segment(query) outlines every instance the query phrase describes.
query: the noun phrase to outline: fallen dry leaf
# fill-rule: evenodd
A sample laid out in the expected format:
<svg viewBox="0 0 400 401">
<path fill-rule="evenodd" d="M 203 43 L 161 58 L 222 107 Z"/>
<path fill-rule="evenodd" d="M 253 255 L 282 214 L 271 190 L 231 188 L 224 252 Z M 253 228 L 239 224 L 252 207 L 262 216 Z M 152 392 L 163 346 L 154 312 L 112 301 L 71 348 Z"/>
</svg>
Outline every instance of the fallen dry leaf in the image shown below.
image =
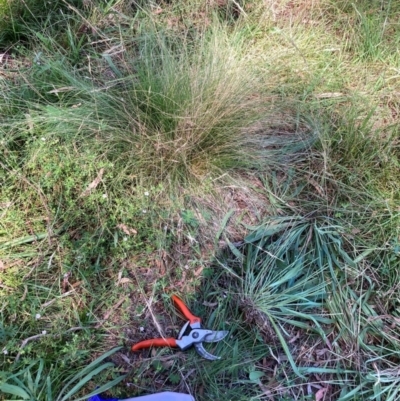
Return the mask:
<svg viewBox="0 0 400 401">
<path fill-rule="evenodd" d="M 75 89 L 75 88 L 71 86 L 67 86 L 66 87 L 62 87 L 55 89 L 52 90 L 46 93 L 50 94 L 56 94 L 64 92 L 67 92 Z"/>
<path fill-rule="evenodd" d="M 118 285 L 121 284 L 125 284 L 134 282 L 131 280 L 133 279 L 128 278 L 121 278 L 118 283 Z"/>
<path fill-rule="evenodd" d="M 315 401 L 319 401 L 323 400 L 324 396 L 328 389 L 329 388 L 322 388 L 320 389 L 319 389 L 315 395 Z"/>
<path fill-rule="evenodd" d="M 101 168 L 97 176 L 88 186 L 81 194 L 80 197 L 84 197 L 89 195 L 93 189 L 95 189 L 98 185 L 101 182 L 104 171 L 104 168 Z"/>
<path fill-rule="evenodd" d="M 186 285 L 186 271 L 182 271 L 182 279 L 179 281 L 177 283 L 178 288 L 180 288 L 184 289 Z"/>
<path fill-rule="evenodd" d="M 125 355 L 122 353 L 119 354 L 119 355 L 121 358 L 122 359 L 128 364 L 131 364 L 131 362 L 129 358 Z"/>
<path fill-rule="evenodd" d="M 328 350 L 330 349 L 324 348 L 322 349 L 321 349 L 316 352 L 317 356 L 322 356 L 327 353 L 331 351 Z"/>
<path fill-rule="evenodd" d="M 205 267 L 201 266 L 197 269 L 196 269 L 194 273 L 195 277 L 196 277 L 200 276 L 204 268 Z"/>
<path fill-rule="evenodd" d="M 97 323 L 95 327 L 96 328 L 97 328 L 101 327 L 102 323 L 109 319 L 109 318 L 112 314 L 112 313 L 116 311 L 128 297 L 127 296 L 123 296 L 120 300 L 107 311 L 106 312 L 103 317 L 103 320 Z"/>
<path fill-rule="evenodd" d="M 71 276 L 71 272 L 66 272 L 63 277 L 62 286 L 62 291 L 64 294 L 67 290 L 68 285 L 69 287 L 69 277 Z"/>
<path fill-rule="evenodd" d="M 132 228 L 131 228 L 124 224 L 121 224 L 117 225 L 117 228 L 121 229 L 126 235 L 136 235 L 138 231 Z"/>
<path fill-rule="evenodd" d="M 115 45 L 110 48 L 106 50 L 102 53 L 102 56 L 106 55 L 110 55 L 112 56 L 125 52 L 126 49 L 125 48 L 122 44 L 117 44 L 119 45 Z"/>
<path fill-rule="evenodd" d="M 319 99 L 330 98 L 334 98 L 344 96 L 344 94 L 343 93 L 335 92 L 329 92 L 325 93 L 317 94 L 314 96 Z"/>
<path fill-rule="evenodd" d="M 314 178 L 308 177 L 308 181 L 316 190 L 321 197 L 325 197 L 325 193 L 324 189 L 313 179 Z"/>
<path fill-rule="evenodd" d="M 300 335 L 298 331 L 295 336 L 288 341 L 288 343 L 292 344 L 293 343 L 299 339 L 300 337 Z"/>
<path fill-rule="evenodd" d="M 163 260 L 158 259 L 157 258 L 154 262 L 156 266 L 160 272 L 161 275 L 165 275 L 166 272 L 165 267 Z"/>
<path fill-rule="evenodd" d="M 213 307 L 217 306 L 218 304 L 217 302 L 213 302 L 215 303 L 204 301 L 203 304 L 204 306 Z"/>
</svg>

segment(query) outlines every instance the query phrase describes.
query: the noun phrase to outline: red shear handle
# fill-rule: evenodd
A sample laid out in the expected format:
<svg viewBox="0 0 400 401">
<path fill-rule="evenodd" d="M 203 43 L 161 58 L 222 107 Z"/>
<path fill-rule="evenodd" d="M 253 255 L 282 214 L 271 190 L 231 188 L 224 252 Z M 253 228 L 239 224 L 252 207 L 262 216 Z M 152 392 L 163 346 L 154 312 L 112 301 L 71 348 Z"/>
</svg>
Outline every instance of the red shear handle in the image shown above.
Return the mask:
<svg viewBox="0 0 400 401">
<path fill-rule="evenodd" d="M 201 319 L 198 317 L 192 314 L 188 308 L 185 304 L 181 299 L 174 295 L 172 295 L 172 299 L 177 308 L 181 311 L 185 318 L 188 319 L 191 325 L 196 323 L 200 323 Z"/>
<path fill-rule="evenodd" d="M 136 351 L 147 348 L 154 347 L 177 347 L 176 339 L 174 338 L 158 338 L 160 339 L 155 339 L 145 340 L 138 343 L 131 347 L 132 351 Z"/>
</svg>

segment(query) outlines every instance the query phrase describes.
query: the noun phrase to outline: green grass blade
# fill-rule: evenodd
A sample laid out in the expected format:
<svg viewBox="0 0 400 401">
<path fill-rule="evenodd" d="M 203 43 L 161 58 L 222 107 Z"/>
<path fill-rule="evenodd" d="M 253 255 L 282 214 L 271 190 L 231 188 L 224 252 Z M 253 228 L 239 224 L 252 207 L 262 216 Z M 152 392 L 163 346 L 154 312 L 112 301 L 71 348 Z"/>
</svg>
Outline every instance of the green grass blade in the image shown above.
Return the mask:
<svg viewBox="0 0 400 401">
<path fill-rule="evenodd" d="M 253 243 L 256 242 L 265 237 L 270 237 L 278 233 L 283 231 L 288 228 L 294 223 L 290 221 L 290 222 L 273 225 L 268 226 L 264 228 L 260 228 L 255 231 L 244 238 L 245 242 L 249 243 Z"/>
<path fill-rule="evenodd" d="M 32 376 L 30 369 L 28 369 L 25 374 L 27 383 L 27 385 L 29 389 L 32 394 L 36 394 L 36 386 L 35 388 Z"/>
<path fill-rule="evenodd" d="M 50 374 L 48 377 L 47 375 L 46 382 L 47 396 L 47 400 L 49 401 L 53 400 L 52 385 Z"/>
<path fill-rule="evenodd" d="M 102 361 L 121 349 L 124 347 L 117 347 L 110 350 L 102 355 L 72 377 L 64 386 L 57 398 L 57 400 L 61 399 L 62 394 L 63 394 L 70 385 L 76 381 L 81 379 L 84 376 L 88 374 L 99 365 Z"/>
<path fill-rule="evenodd" d="M 309 367 L 299 367 L 299 371 L 303 372 L 305 374 L 355 374 L 358 372 L 355 370 L 342 369 L 338 368 L 337 369 L 331 368 Z"/>
<path fill-rule="evenodd" d="M 225 215 L 222 220 L 219 228 L 217 233 L 215 237 L 215 244 L 217 244 L 227 224 L 229 220 L 235 212 L 235 209 L 230 209 Z"/>
<path fill-rule="evenodd" d="M 241 281 L 243 281 L 243 278 L 238 275 L 237 273 L 232 270 L 232 268 L 222 262 L 218 260 L 217 259 L 217 264 L 223 268 L 225 270 L 231 275 L 237 279 Z"/>
<path fill-rule="evenodd" d="M 0 385 L 0 391 L 2 391 L 4 393 L 15 395 L 15 396 L 20 397 L 25 400 L 30 398 L 29 394 L 24 390 L 21 388 L 10 384 L 4 383 Z"/>
<path fill-rule="evenodd" d="M 0 250 L 1 250 L 13 247 L 20 245 L 31 243 L 35 241 L 39 241 L 44 239 L 48 237 L 48 233 L 41 233 L 39 234 L 33 235 L 20 238 L 5 242 L 1 243 L 0 244 Z"/>
<path fill-rule="evenodd" d="M 275 322 L 274 319 L 269 316 L 269 319 L 279 339 L 283 349 L 295 374 L 299 377 L 305 379 L 305 376 L 301 374 L 292 356 L 286 341 L 285 340 L 282 334 L 280 329 Z"/>
<path fill-rule="evenodd" d="M 95 395 L 100 394 L 110 389 L 118 384 L 123 380 L 125 379 L 127 375 L 121 375 L 115 379 L 97 388 L 92 392 L 88 394 L 83 397 L 76 399 L 73 400 L 75 401 L 79 401 L 87 399 Z"/>
<path fill-rule="evenodd" d="M 42 377 L 41 377 L 44 366 L 44 364 L 43 360 L 40 360 L 39 365 L 38 372 L 37 370 L 35 382 L 34 384 L 35 388 L 38 388 L 40 381 Z"/>
<path fill-rule="evenodd" d="M 122 74 L 120 70 L 117 68 L 112 59 L 110 55 L 108 54 L 103 54 L 102 56 L 106 61 L 110 68 L 118 78 L 122 78 Z"/>
<path fill-rule="evenodd" d="M 65 395 L 61 398 L 60 397 L 56 398 L 61 400 L 59 401 L 67 401 L 71 399 L 69 398 L 81 389 L 81 388 L 95 376 L 100 373 L 106 369 L 113 367 L 114 367 L 114 363 L 108 362 L 94 369 L 79 380 L 79 382 Z"/>
<path fill-rule="evenodd" d="M 243 259 L 243 256 L 236 246 L 228 239 L 226 239 L 226 241 L 230 250 L 239 260 Z"/>
</svg>

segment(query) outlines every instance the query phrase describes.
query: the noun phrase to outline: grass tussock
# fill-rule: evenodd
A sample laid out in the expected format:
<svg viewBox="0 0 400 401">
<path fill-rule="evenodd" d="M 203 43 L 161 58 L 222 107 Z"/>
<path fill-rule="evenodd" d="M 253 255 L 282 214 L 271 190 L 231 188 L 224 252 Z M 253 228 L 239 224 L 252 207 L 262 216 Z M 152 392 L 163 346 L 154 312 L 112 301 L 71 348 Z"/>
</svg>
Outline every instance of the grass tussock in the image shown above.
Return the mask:
<svg viewBox="0 0 400 401">
<path fill-rule="evenodd" d="M 219 258 L 219 266 L 225 271 L 214 285 L 215 292 L 231 293 L 230 306 L 235 305 L 241 313 L 243 324 L 258 327 L 263 341 L 270 350 L 266 361 L 256 363 L 248 379 L 256 378 L 264 395 L 286 398 L 301 399 L 307 392 L 317 396 L 322 387 L 328 399 L 343 400 L 353 399 L 354 395 L 366 397 L 374 397 L 384 394 L 395 398 L 398 392 L 395 386 L 397 374 L 394 370 L 399 357 L 398 340 L 393 327 L 387 327 L 383 320 L 391 318 L 387 315 L 381 315 L 382 310 L 373 290 L 377 284 L 373 267 L 369 265 L 368 256 L 374 251 L 370 248 L 358 254 L 354 246 L 354 240 L 346 234 L 346 230 L 334 221 L 320 216 L 315 218 L 297 217 L 271 217 L 267 223 L 255 228 L 240 247 L 233 246 Z M 393 375 L 380 385 L 378 390 L 372 384 L 377 372 Z M 247 349 L 251 346 L 237 339 L 238 346 Z M 310 382 L 317 385 L 310 388 Z M 276 380 L 280 385 L 273 385 Z"/>
<path fill-rule="evenodd" d="M 55 76 L 61 75 L 61 82 L 48 92 L 56 93 L 63 98 L 62 104 L 55 107 L 49 105 L 40 108 L 32 113 L 32 122 L 44 136 L 63 139 L 71 136 L 85 143 L 87 147 L 102 147 L 96 151 L 101 152 L 121 170 L 130 171 L 139 181 L 147 181 L 151 185 L 163 182 L 171 185 L 198 182 L 208 177 L 212 177 L 234 168 L 255 166 L 256 159 L 253 155 L 255 149 L 249 149 L 250 140 L 243 134 L 243 130 L 257 120 L 267 109 L 266 102 L 258 96 L 260 82 L 256 72 L 249 64 L 249 56 L 243 49 L 243 41 L 233 34 L 228 36 L 222 27 L 216 27 L 213 31 L 200 34 L 195 40 L 187 38 L 175 39 L 161 33 L 150 34 L 138 40 L 141 52 L 132 65 L 126 66 L 129 72 L 127 77 L 108 82 L 107 87 L 95 87 L 83 77 L 77 77 L 65 72 L 65 66 L 55 65 L 49 61 L 49 68 Z"/>
</svg>

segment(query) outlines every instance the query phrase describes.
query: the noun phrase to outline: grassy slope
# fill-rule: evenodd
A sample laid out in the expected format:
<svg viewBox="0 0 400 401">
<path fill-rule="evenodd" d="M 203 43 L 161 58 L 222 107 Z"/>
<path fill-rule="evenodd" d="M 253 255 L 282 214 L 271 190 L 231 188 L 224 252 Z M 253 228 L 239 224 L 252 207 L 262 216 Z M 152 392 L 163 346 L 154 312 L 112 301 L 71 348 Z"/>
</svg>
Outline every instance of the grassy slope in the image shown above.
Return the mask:
<svg viewBox="0 0 400 401">
<path fill-rule="evenodd" d="M 194 1 L 134 8 L 126 1 L 99 7 L 65 8 L 65 17 L 46 22 L 29 17 L 22 36 L 3 36 L 5 55 L 2 59 L 0 113 L 1 156 L 0 289 L 3 300 L 0 327 L 2 376 L 29 370 L 40 376 L 35 386 L 36 399 L 52 399 L 64 380 L 106 350 L 160 334 L 173 336 L 181 321 L 172 315 L 168 295 L 174 292 L 184 296 L 209 327 L 230 329 L 234 336 L 214 351 L 224 359 L 205 365 L 191 352 L 183 354 L 162 350 L 136 356 L 124 350 L 112 356 L 119 369 L 97 378 L 98 383 L 128 372 L 125 384 L 113 389 L 113 395 L 126 396 L 167 389 L 193 392 L 198 399 L 242 400 L 258 397 L 283 399 L 314 399 L 317 395 L 333 400 L 396 399 L 399 378 L 395 368 L 399 359 L 398 318 L 399 221 L 398 78 L 399 59 L 395 26 L 400 11 L 394 1 L 382 10 L 379 3 L 347 2 L 229 2 L 225 5 Z M 266 221 L 242 247 L 231 244 L 262 221 Z M 53 396 L 46 395 L 46 375 L 52 378 Z M 264 254 L 278 255 L 282 263 L 276 265 Z M 231 168 L 238 161 L 240 171 Z"/>
</svg>

